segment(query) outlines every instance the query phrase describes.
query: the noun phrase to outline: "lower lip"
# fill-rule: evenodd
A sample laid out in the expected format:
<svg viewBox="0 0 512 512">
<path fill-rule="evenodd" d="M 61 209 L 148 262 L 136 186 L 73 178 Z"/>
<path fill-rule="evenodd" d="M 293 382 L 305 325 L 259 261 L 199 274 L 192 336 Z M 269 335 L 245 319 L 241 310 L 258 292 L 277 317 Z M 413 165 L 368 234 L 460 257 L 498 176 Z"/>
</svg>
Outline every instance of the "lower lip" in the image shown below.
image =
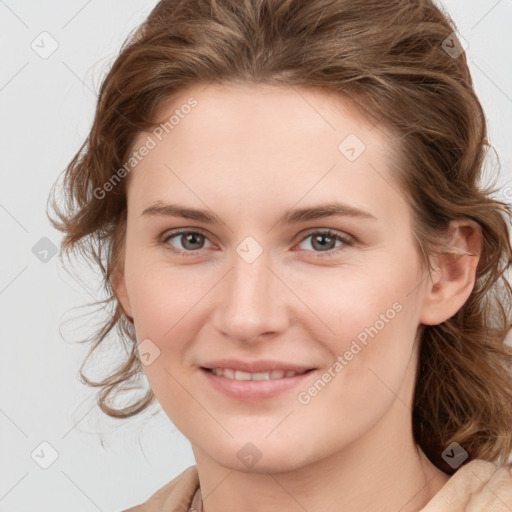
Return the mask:
<svg viewBox="0 0 512 512">
<path fill-rule="evenodd" d="M 200 372 L 204 375 L 210 384 L 217 390 L 230 397 L 242 400 L 260 400 L 274 397 L 297 386 L 302 383 L 304 386 L 304 381 L 309 378 L 316 371 L 312 370 L 296 376 L 262 380 L 238 380 L 216 375 L 207 370 L 200 368 Z"/>
</svg>

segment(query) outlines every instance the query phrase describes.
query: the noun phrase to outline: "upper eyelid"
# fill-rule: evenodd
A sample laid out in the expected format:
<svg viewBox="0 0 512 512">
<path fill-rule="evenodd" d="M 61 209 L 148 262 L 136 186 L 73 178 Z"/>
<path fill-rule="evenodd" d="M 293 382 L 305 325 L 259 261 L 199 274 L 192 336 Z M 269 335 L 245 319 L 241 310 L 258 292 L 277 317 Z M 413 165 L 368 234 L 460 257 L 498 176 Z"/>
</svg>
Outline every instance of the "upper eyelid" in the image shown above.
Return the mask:
<svg viewBox="0 0 512 512">
<path fill-rule="evenodd" d="M 162 242 L 169 238 L 173 238 L 177 236 L 186 234 L 191 233 L 198 233 L 209 239 L 210 237 L 206 232 L 199 228 L 177 228 L 174 230 L 169 230 L 164 232 L 161 236 Z"/>
</svg>

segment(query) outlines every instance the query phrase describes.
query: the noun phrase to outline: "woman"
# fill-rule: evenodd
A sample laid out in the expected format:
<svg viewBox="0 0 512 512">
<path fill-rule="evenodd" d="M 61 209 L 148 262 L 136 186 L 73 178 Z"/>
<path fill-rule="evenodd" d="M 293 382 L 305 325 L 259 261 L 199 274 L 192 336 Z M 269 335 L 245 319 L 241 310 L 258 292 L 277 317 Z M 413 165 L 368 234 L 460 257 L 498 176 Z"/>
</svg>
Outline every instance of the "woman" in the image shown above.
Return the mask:
<svg viewBox="0 0 512 512">
<path fill-rule="evenodd" d="M 92 338 L 91 352 L 98 350 L 114 327 L 130 349 L 127 359 L 101 381 L 85 380 L 100 389 L 99 405 L 109 416 L 128 417 L 141 412 L 156 398 L 170 419 L 191 442 L 196 463 L 132 511 L 185 510 L 320 510 L 409 511 L 512 510 L 512 479 L 507 461 L 512 448 L 511 350 L 504 342 L 510 327 L 511 288 L 503 273 L 512 263 L 507 207 L 479 183 L 487 142 L 486 124 L 452 20 L 429 1 L 271 0 L 161 1 L 124 47 L 102 85 L 91 134 L 66 170 L 63 188 L 68 200 L 52 222 L 65 233 L 61 248 L 88 254 L 101 266 L 113 311 L 108 323 Z M 124 407 L 112 400 L 135 385 L 143 371 L 151 389 Z"/>
</svg>

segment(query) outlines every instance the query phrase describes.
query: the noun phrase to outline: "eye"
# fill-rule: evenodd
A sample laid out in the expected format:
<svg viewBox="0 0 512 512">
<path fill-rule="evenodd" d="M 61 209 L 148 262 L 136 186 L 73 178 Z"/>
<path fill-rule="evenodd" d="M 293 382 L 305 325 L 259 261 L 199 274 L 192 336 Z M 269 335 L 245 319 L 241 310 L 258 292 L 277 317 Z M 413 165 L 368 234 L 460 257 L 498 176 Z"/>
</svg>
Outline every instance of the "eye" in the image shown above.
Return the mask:
<svg viewBox="0 0 512 512">
<path fill-rule="evenodd" d="M 204 242 L 207 238 L 204 234 L 198 231 L 189 231 L 184 230 L 176 232 L 167 233 L 162 242 L 165 248 L 173 253 L 185 256 L 193 256 L 193 253 L 203 248 Z M 177 238 L 182 246 L 185 250 L 177 248 L 170 244 L 170 242 L 173 238 Z"/>
<path fill-rule="evenodd" d="M 311 245 L 316 253 L 315 257 L 321 258 L 337 256 L 347 246 L 351 246 L 355 245 L 354 239 L 347 235 L 342 235 L 334 231 L 328 229 L 326 230 L 318 230 L 309 232 L 306 236 L 302 238 L 301 244 L 305 242 L 308 238 L 311 238 Z M 175 254 L 182 256 L 194 256 L 194 253 L 204 248 L 204 242 L 208 239 L 206 235 L 199 231 L 189 230 L 181 230 L 173 232 L 166 233 L 162 239 L 162 243 L 166 249 Z M 183 249 L 175 247 L 170 241 L 176 238 Z M 336 248 L 336 241 L 341 243 Z"/>
<path fill-rule="evenodd" d="M 318 230 L 311 232 L 302 239 L 301 242 L 302 243 L 311 237 L 311 246 L 314 248 L 320 249 L 319 253 L 314 256 L 321 258 L 337 256 L 339 252 L 345 249 L 345 246 L 353 246 L 356 241 L 347 235 L 341 235 L 331 230 Z M 341 242 L 341 247 L 335 248 L 335 242 L 337 241 Z"/>
</svg>

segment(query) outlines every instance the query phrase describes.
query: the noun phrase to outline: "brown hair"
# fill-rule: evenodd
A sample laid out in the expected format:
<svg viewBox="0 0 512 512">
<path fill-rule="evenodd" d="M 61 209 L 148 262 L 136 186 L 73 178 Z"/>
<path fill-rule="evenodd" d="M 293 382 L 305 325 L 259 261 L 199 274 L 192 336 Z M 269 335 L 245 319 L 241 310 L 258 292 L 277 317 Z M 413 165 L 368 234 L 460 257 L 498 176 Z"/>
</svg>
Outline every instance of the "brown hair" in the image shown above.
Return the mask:
<svg viewBox="0 0 512 512">
<path fill-rule="evenodd" d="M 310 87 L 342 95 L 367 118 L 382 123 L 393 136 L 399 163 L 396 176 L 413 215 L 416 240 L 425 265 L 432 271 L 429 255 L 434 254 L 450 220 L 465 218 L 474 220 L 482 230 L 483 244 L 474 287 L 464 306 L 443 324 L 423 327 L 413 411 L 413 428 L 415 440 L 434 464 L 447 473 L 454 472 L 440 456 L 450 443 L 456 441 L 469 453 L 468 461 L 477 458 L 505 462 L 512 449 L 512 420 L 511 349 L 504 342 L 509 331 L 512 290 L 504 274 L 512 262 L 508 223 L 511 214 L 507 204 L 492 197 L 496 189 L 481 187 L 484 159 L 488 148 L 486 118 L 473 88 L 467 62 L 452 19 L 429 0 L 402 1 L 316 0 L 164 0 L 158 3 L 141 26 L 129 37 L 101 85 L 95 117 L 90 134 L 65 171 L 62 187 L 66 204 L 59 209 L 52 192 L 49 201 L 59 219 L 49 219 L 64 235 L 60 252 L 78 252 L 100 266 L 108 297 L 103 303 L 112 308 L 107 320 L 90 340 L 92 346 L 85 361 L 115 331 L 128 350 L 127 359 L 101 380 L 91 380 L 79 369 L 86 383 L 100 388 L 97 402 L 106 415 L 127 418 L 145 409 L 155 399 L 151 390 L 124 408 L 115 408 L 110 400 L 138 380 L 142 372 L 136 353 L 135 332 L 112 291 L 111 278 L 120 261 L 126 227 L 126 178 L 101 198 L 93 192 L 103 187 L 126 162 L 137 134 L 155 125 L 155 117 L 159 108 L 188 86 L 200 83 L 248 83 Z"/>
</svg>

